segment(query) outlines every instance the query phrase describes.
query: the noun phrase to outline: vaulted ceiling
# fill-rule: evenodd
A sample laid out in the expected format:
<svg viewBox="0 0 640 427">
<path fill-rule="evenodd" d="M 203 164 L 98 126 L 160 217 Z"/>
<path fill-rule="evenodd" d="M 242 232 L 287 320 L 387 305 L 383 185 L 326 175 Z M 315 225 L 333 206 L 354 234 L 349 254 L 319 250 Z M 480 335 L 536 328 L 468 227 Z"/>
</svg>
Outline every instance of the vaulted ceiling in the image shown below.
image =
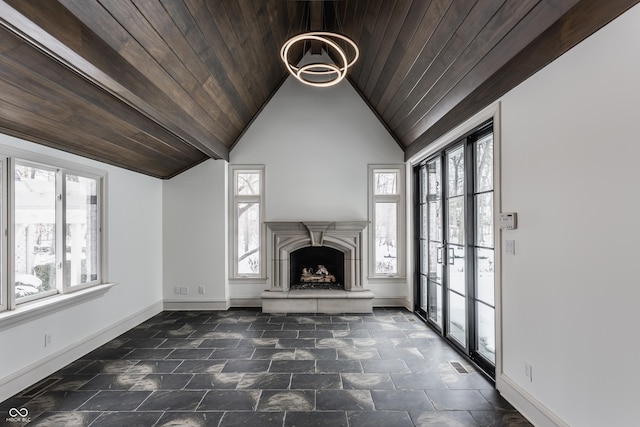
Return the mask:
<svg viewBox="0 0 640 427">
<path fill-rule="evenodd" d="M 288 37 L 304 31 L 326 29 L 343 33 L 357 42 L 362 56 L 350 71 L 348 79 L 402 147 L 407 158 L 491 102 L 635 4 L 640 0 L 351 0 L 325 1 L 259 0 L 0 0 L 0 131 L 15 136 L 156 177 L 169 178 L 209 158 L 228 159 L 229 151 L 288 75 L 279 57 L 279 48 Z M 293 56 L 302 57 L 301 49 Z"/>
</svg>

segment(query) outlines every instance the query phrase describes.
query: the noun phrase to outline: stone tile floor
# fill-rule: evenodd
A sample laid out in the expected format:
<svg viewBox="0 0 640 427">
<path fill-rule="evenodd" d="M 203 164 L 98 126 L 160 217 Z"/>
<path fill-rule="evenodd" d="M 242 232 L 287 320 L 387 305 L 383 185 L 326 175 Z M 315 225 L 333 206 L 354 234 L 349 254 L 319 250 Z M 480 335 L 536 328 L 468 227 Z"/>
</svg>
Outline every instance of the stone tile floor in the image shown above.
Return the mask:
<svg viewBox="0 0 640 427">
<path fill-rule="evenodd" d="M 312 427 L 366 426 L 379 427 L 410 426 L 510 426 L 531 425 L 505 401 L 487 380 L 414 315 L 407 310 L 394 308 L 375 309 L 373 314 L 341 315 L 305 314 L 271 315 L 256 309 L 235 309 L 228 311 L 163 312 L 51 375 L 49 386 L 26 398 L 23 392 L 0 404 L 0 422 L 13 426 L 161 426 L 289 426 Z M 21 423 L 7 421 L 10 408 L 27 408 L 31 422 Z M 460 374 L 451 365 L 452 360 L 460 362 L 470 373 Z"/>
</svg>

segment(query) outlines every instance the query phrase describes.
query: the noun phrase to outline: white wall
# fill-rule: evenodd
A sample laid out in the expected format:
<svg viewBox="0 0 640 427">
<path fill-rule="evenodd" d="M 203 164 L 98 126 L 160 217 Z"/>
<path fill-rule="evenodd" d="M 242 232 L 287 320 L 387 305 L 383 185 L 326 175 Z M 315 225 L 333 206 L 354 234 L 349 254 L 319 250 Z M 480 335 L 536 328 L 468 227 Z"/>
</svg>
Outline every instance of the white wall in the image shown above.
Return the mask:
<svg viewBox="0 0 640 427">
<path fill-rule="evenodd" d="M 315 88 L 303 85 L 292 77 L 289 77 L 230 153 L 230 164 L 264 164 L 266 186 L 265 221 L 302 220 L 368 220 L 367 193 L 367 164 L 400 164 L 404 162 L 403 152 L 367 106 L 346 80 L 331 88 Z M 373 290 L 377 296 L 405 298 L 406 284 L 368 284 L 364 286 Z M 232 283 L 229 288 L 232 297 L 259 297 L 261 291 L 268 287 L 264 283 L 251 285 Z"/>
<path fill-rule="evenodd" d="M 502 211 L 518 211 L 519 229 L 503 233 L 503 239 L 515 239 L 516 255 L 502 257 L 503 357 L 503 379 L 571 426 L 636 425 L 640 418 L 639 395 L 640 372 L 637 368 L 638 304 L 640 300 L 640 281 L 637 268 L 640 236 L 640 166 L 639 121 L 640 79 L 640 6 L 636 6 L 516 88 L 502 98 Z M 529 382 L 524 374 L 524 362 L 532 364 L 534 381 Z"/>
<path fill-rule="evenodd" d="M 0 330 L 0 402 L 29 385 L 61 367 L 95 347 L 132 327 L 161 310 L 162 292 L 162 182 L 156 179 L 75 156 L 0 134 L 0 144 L 105 170 L 108 172 L 108 223 L 107 228 L 108 250 L 108 280 L 118 284 L 100 297 L 67 307 L 62 310 Z M 44 333 L 52 333 L 52 344 L 44 348 Z"/>
<path fill-rule="evenodd" d="M 227 193 L 226 188 L 227 164 L 223 161 L 209 160 L 163 183 L 163 193 L 164 279 L 164 296 L 167 308 L 171 308 L 171 303 L 179 303 L 190 302 L 189 307 L 227 309 L 229 302 L 228 288 L 226 278 L 227 264 Z M 188 295 L 175 293 L 175 287 L 188 287 Z M 205 294 L 199 294 L 199 286 L 205 286 Z M 194 301 L 202 306 L 194 305 Z"/>
</svg>

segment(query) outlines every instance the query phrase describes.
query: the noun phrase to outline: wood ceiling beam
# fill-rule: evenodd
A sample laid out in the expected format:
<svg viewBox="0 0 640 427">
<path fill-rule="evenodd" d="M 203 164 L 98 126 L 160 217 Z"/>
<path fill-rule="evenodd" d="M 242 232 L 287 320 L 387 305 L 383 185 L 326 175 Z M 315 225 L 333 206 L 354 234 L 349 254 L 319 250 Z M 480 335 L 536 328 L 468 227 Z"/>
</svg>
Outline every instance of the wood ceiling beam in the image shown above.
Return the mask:
<svg viewBox="0 0 640 427">
<path fill-rule="evenodd" d="M 181 140 L 197 149 L 211 158 L 228 160 L 228 148 L 207 129 L 184 111 L 184 109 L 131 65 L 57 1 L 0 0 L 0 25 L 28 43 L 153 121 Z"/>
</svg>

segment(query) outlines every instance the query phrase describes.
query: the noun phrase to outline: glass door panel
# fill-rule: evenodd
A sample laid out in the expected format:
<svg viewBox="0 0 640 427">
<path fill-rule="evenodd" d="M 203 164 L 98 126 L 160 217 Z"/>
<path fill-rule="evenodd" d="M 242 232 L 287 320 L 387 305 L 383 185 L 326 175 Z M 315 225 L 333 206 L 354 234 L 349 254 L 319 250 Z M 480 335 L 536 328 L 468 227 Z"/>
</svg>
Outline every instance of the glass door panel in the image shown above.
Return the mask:
<svg viewBox="0 0 640 427">
<path fill-rule="evenodd" d="M 477 329 L 477 340 L 476 351 L 483 356 L 493 364 L 495 364 L 495 309 L 481 302 L 476 301 Z"/>
<path fill-rule="evenodd" d="M 427 272 L 428 284 L 428 293 L 427 298 L 429 302 L 428 309 L 429 319 L 433 321 L 437 326 L 442 327 L 442 287 L 443 279 L 444 247 L 442 227 L 442 189 L 441 162 L 440 158 L 436 158 L 427 164 L 427 183 L 428 193 L 427 197 L 428 215 L 428 239 L 429 263 Z"/>
<path fill-rule="evenodd" d="M 442 325 L 443 319 L 443 291 L 442 286 L 433 282 L 429 282 L 429 287 L 428 291 L 429 301 L 428 300 L 429 308 L 429 319 L 436 323 L 438 325 Z"/>
<path fill-rule="evenodd" d="M 466 346 L 466 301 L 465 297 L 450 291 L 448 295 L 449 304 L 448 307 L 448 316 L 449 320 L 448 325 L 448 336 L 455 339 L 458 343 L 464 347 Z"/>
<path fill-rule="evenodd" d="M 464 247 L 453 245 L 449 245 L 449 259 L 447 260 L 448 268 L 448 289 L 454 291 L 463 296 L 466 294 L 465 256 L 465 251 Z"/>
<path fill-rule="evenodd" d="M 494 305 L 494 251 L 491 249 L 476 248 L 476 258 L 475 262 L 476 268 L 476 299 L 492 306 Z"/>
<path fill-rule="evenodd" d="M 473 348 L 472 356 L 477 355 L 478 362 L 491 368 L 495 366 L 495 308 L 494 271 L 494 212 L 493 155 L 493 134 L 490 132 L 480 136 L 473 144 L 474 150 L 474 189 L 473 193 L 475 230 L 474 249 L 475 253 L 474 266 L 475 274 L 473 298 L 475 333 L 475 342 Z"/>
<path fill-rule="evenodd" d="M 488 192 L 475 195 L 476 228 L 475 233 L 476 246 L 487 247 L 493 247 L 494 238 L 493 233 L 493 224 L 494 220 L 493 215 L 493 192 Z"/>
<path fill-rule="evenodd" d="M 448 334 L 462 346 L 466 348 L 467 342 L 467 317 L 466 288 L 465 225 L 465 145 L 461 145 L 446 153 L 446 163 L 447 201 L 446 224 L 447 276 L 446 283 L 448 303 Z"/>
</svg>

